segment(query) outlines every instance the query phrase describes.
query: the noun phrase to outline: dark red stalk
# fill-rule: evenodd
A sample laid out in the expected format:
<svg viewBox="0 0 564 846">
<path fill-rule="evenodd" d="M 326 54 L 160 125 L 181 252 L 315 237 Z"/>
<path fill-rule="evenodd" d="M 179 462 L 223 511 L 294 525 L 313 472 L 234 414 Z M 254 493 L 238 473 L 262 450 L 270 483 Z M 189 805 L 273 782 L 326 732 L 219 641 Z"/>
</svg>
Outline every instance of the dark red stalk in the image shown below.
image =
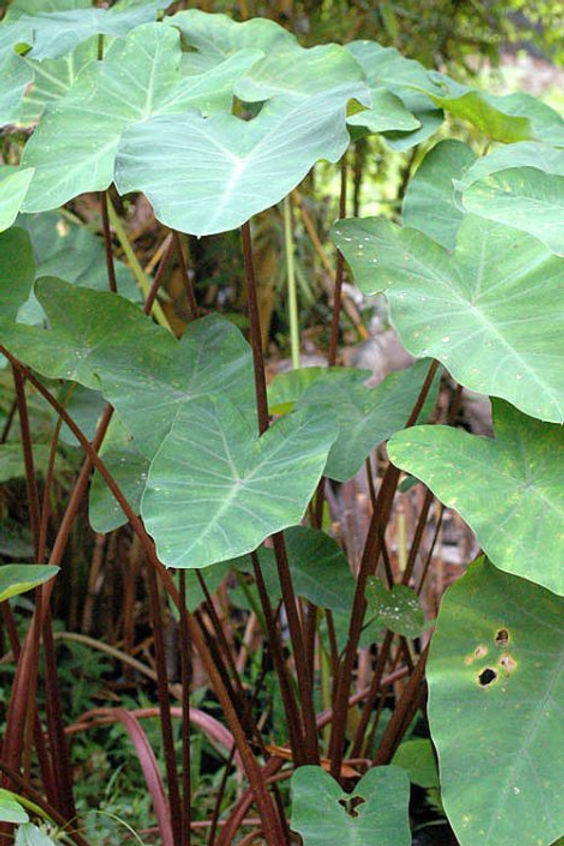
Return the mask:
<svg viewBox="0 0 564 846">
<path fill-rule="evenodd" d="M 272 536 L 282 594 L 287 616 L 297 673 L 305 735 L 304 740 L 305 757 L 308 763 L 319 763 L 319 757 L 312 686 L 306 660 L 306 655 L 295 595 L 282 532 Z M 242 226 L 243 247 L 250 330 L 250 337 L 253 355 L 258 424 L 260 435 L 269 427 L 269 420 L 264 363 L 262 348 L 260 322 L 258 307 L 251 235 L 249 221 Z"/>
<path fill-rule="evenodd" d="M 389 464 L 382 481 L 369 527 L 359 570 L 350 620 L 348 637 L 343 661 L 337 682 L 333 707 L 335 715 L 330 744 L 331 773 L 336 779 L 340 775 L 346 727 L 347 704 L 353 669 L 366 607 L 365 592 L 368 575 L 374 574 L 382 548 L 383 532 L 389 518 L 400 473 L 397 468 Z M 428 394 L 438 367 L 438 362 L 433 360 L 415 404 L 406 424 L 406 428 L 415 424 Z"/>
<path fill-rule="evenodd" d="M 339 332 L 339 322 L 341 309 L 343 274 L 344 276 L 344 259 L 342 253 L 338 250 L 334 292 L 334 298 L 331 329 L 328 357 L 328 362 L 329 366 L 334 366 L 336 361 Z M 347 171 L 347 159 L 345 153 L 341 160 L 340 171 L 341 179 L 340 186 L 339 217 L 342 219 L 346 217 Z"/>
<path fill-rule="evenodd" d="M 181 804 L 171 716 L 162 619 L 160 600 L 155 571 L 150 565 L 146 570 L 148 590 L 152 622 L 155 656 L 155 666 L 157 674 L 157 685 L 160 715 L 160 722 L 167 776 L 170 812 L 174 846 L 181 846 Z"/>
<path fill-rule="evenodd" d="M 204 641 L 200 629 L 188 611 L 187 620 L 192 640 L 201 658 L 212 685 L 223 709 L 224 715 L 236 741 L 255 799 L 268 845 L 275 846 L 284 843 L 283 829 L 262 776 L 261 771 L 248 745 L 238 717 Z M 71 417 L 54 396 L 22 365 L 4 348 L 0 346 L 0 351 L 14 364 L 18 365 L 24 374 L 64 420 L 86 452 L 87 458 L 83 470 L 88 464 L 88 473 L 93 465 L 98 470 L 111 492 L 126 515 L 142 546 L 150 563 L 156 568 L 168 593 L 178 607 L 179 603 L 178 592 L 172 578 L 158 559 L 152 542 L 145 529 L 141 520 L 134 512 L 121 490 L 96 451 L 99 447 L 98 437 L 104 418 L 100 423 L 95 441 L 91 444 Z M 78 482 L 73 495 L 73 500 L 78 497 Z M 70 502 L 63 523 L 70 509 Z M 55 551 L 56 543 L 50 558 Z"/>
<path fill-rule="evenodd" d="M 173 237 L 169 235 L 170 240 L 159 262 L 155 276 L 144 305 L 144 312 L 147 316 L 150 314 L 163 278 L 166 268 L 174 247 L 174 242 Z"/>
<path fill-rule="evenodd" d="M 100 192 L 100 201 L 103 229 L 106 263 L 109 289 L 113 292 L 117 292 L 117 285 L 113 258 L 112 243 L 108 211 L 107 198 L 107 190 Z"/>
<path fill-rule="evenodd" d="M 186 575 L 185 570 L 179 570 L 179 579 L 180 623 L 179 629 L 180 637 L 181 702 L 182 706 L 182 787 L 181 820 L 181 838 L 182 846 L 190 846 L 191 838 L 191 801 L 192 797 L 191 778 L 191 758 L 190 741 L 191 737 L 190 722 L 190 688 L 191 666 L 191 653 L 192 645 L 186 615 Z"/>
<path fill-rule="evenodd" d="M 175 230 L 172 229 L 175 246 L 183 280 L 192 319 L 196 319 L 199 315 L 199 311 L 194 291 L 185 260 L 179 233 Z"/>
<path fill-rule="evenodd" d="M 40 522 L 40 506 L 34 464 L 32 443 L 24 384 L 24 380 L 21 373 L 16 366 L 12 367 L 20 423 L 22 444 L 26 477 L 26 485 L 31 529 L 35 552 L 35 560 L 38 562 Z"/>
<path fill-rule="evenodd" d="M 360 755 L 362 751 L 363 742 L 373 708 L 380 692 L 382 679 L 388 659 L 393 638 L 393 632 L 387 630 L 380 648 L 371 681 L 369 693 L 366 698 L 363 710 L 357 728 L 353 744 L 351 750 L 351 757 L 356 757 Z"/>
</svg>

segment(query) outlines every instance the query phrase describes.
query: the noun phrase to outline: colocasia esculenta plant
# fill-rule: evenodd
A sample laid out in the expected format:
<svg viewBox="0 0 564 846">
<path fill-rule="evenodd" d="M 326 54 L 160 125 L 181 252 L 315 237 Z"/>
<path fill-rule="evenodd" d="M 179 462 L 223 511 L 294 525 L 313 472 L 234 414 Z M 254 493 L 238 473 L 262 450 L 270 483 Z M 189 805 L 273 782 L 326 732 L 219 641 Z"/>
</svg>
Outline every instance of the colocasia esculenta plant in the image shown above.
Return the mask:
<svg viewBox="0 0 564 846">
<path fill-rule="evenodd" d="M 238 843 L 245 818 L 257 818 L 253 843 L 406 846 L 413 842 L 407 802 L 422 764 L 439 772 L 429 781 L 460 846 L 552 846 L 564 833 L 564 448 L 564 122 L 556 112 L 528 94 L 492 95 L 454 81 L 370 40 L 302 48 L 294 35 L 269 19 L 234 20 L 193 9 L 166 16 L 166 1 L 122 0 L 110 9 L 93 8 L 87 0 L 14 0 L 0 25 L 0 120 L 13 157 L 0 170 L 0 338 L 4 369 L 13 371 L 15 428 L 6 423 L 0 462 L 23 456 L 34 553 L 30 561 L 13 560 L 0 568 L 4 646 L 18 659 L 9 692 L 2 740 L 0 818 L 5 835 L 20 844 L 89 843 L 76 820 L 68 736 L 58 690 L 49 601 L 64 575 L 65 550 L 83 498 L 88 497 L 90 526 L 101 535 L 128 522 L 146 566 L 164 757 L 162 774 L 139 718 L 116 706 L 141 762 L 158 827 L 158 843 L 173 846 L 194 842 L 190 778 L 189 652 L 199 656 L 233 742 L 231 757 L 243 774 L 235 802 L 216 811 L 210 843 Z M 398 223 L 384 217 L 346 218 L 345 209 L 331 231 L 337 258 L 328 368 L 295 369 L 266 386 L 253 251 L 253 216 L 287 199 L 320 160 L 345 166 L 348 148 L 376 133 L 392 152 L 416 151 Z M 249 336 L 219 313 L 202 313 L 184 265 L 185 295 L 193 317 L 180 339 L 169 326 L 159 289 L 168 261 L 181 250 L 183 235 L 215 235 L 240 228 Z M 272 746 L 241 678 L 209 596 L 229 570 L 254 592 L 284 712 Z M 392 325 L 416 363 L 369 389 L 366 371 L 335 366 L 344 272 L 365 295 L 385 295 Z M 474 533 L 481 552 L 443 597 L 437 620 L 424 621 L 418 598 L 428 573 L 420 543 L 434 500 L 458 512 Z M 323 509 L 328 485 L 350 480 L 384 441 L 387 459 L 371 472 L 372 515 L 355 575 Z M 78 247 L 65 263 L 51 261 L 57 226 L 75 230 L 67 204 L 86 192 L 98 192 L 106 250 L 93 266 L 80 265 Z M 115 198 L 143 192 L 159 222 L 170 230 L 152 279 L 143 274 L 124 238 Z M 391 568 L 385 531 L 402 476 L 426 490 L 402 573 Z M 54 461 L 63 431 L 83 448 L 83 461 L 55 531 L 49 511 Z M 163 640 L 162 601 L 178 619 L 182 678 L 182 744 L 175 744 Z M 491 397 L 494 436 L 477 436 L 453 425 L 462 388 Z M 45 477 L 37 481 L 29 407 L 31 397 L 55 412 Z M 371 632 L 370 685 L 354 695 L 358 650 Z M 36 588 L 25 633 L 15 625 L 11 596 Z M 430 424 L 440 380 L 453 389 L 443 425 Z M 125 244 L 129 267 L 112 257 L 112 230 Z M 429 726 L 430 739 L 408 739 L 417 718 Z M 35 697 L 40 666 L 48 705 L 40 710 Z M 466 127 L 470 144 L 447 138 L 448 127 Z"/>
</svg>

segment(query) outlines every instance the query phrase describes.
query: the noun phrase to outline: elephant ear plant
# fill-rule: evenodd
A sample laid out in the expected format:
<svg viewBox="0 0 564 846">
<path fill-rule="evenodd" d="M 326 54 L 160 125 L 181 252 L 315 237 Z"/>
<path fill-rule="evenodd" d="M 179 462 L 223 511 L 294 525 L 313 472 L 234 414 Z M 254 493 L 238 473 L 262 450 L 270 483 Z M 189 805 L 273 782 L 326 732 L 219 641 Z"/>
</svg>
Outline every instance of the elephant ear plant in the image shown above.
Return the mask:
<svg viewBox="0 0 564 846">
<path fill-rule="evenodd" d="M 213 820 L 210 843 L 234 843 L 247 810 L 261 821 L 256 836 L 272 846 L 289 843 L 410 846 L 409 792 L 422 766 L 402 766 L 417 747 L 435 769 L 429 741 L 402 741 L 418 713 L 425 716 L 438 762 L 440 801 L 460 846 L 550 846 L 564 835 L 564 570 L 564 295 L 564 121 L 530 95 L 493 96 L 454 81 L 369 40 L 302 48 L 294 36 L 270 20 L 236 21 L 193 9 L 166 16 L 166 2 L 118 2 L 108 11 L 83 0 L 14 0 L 0 26 L 0 120 L 15 139 L 28 136 L 19 162 L 0 166 L 0 340 L 5 365 L 13 370 L 34 560 L 0 567 L 1 618 L 18 661 L 9 699 L 1 756 L 0 822 L 20 843 L 87 842 L 75 821 L 73 782 L 54 654 L 49 602 L 80 503 L 88 495 L 91 526 L 102 534 L 129 522 L 147 566 L 164 754 L 164 777 L 139 723 L 117 708 L 140 754 L 163 845 L 195 843 L 191 816 L 189 650 L 199 653 L 247 780 L 237 801 Z M 400 223 L 384 217 L 337 220 L 331 234 L 338 253 L 328 369 L 297 370 L 276 378 L 267 395 L 256 288 L 251 217 L 287 198 L 320 159 L 345 167 L 348 147 L 375 132 L 396 155 L 411 149 L 419 163 L 405 193 Z M 257 588 L 257 608 L 277 676 L 284 717 L 274 748 L 267 744 L 209 596 L 230 569 Z M 344 264 L 363 294 L 384 294 L 401 343 L 419 361 L 374 389 L 365 386 L 367 373 L 335 366 Z M 220 314 L 201 314 L 181 252 L 181 234 L 215 235 L 240 227 L 250 340 Z M 483 552 L 447 591 L 432 634 L 417 600 L 428 572 L 419 549 L 434 498 L 463 516 Z M 356 575 L 323 519 L 326 478 L 346 483 L 384 440 L 389 460 L 380 479 L 370 470 L 372 514 Z M 130 272 L 113 260 L 110 224 L 124 235 L 110 195 L 143 192 L 170 235 L 152 281 L 125 250 L 144 297 L 133 287 Z M 77 276 L 56 252 L 50 214 L 85 192 L 99 192 L 106 250 L 91 244 L 92 260 L 107 266 L 107 292 L 92 269 Z M 394 579 L 385 534 L 402 470 L 427 487 L 404 569 Z M 85 451 L 59 527 L 48 541 L 50 490 L 62 423 Z M 159 590 L 178 614 L 182 673 L 182 750 L 174 745 Z M 165 267 L 177 250 L 193 320 L 178 340 L 157 299 Z M 453 427 L 462 388 L 492 397 L 494 437 L 479 437 Z M 31 395 L 42 398 L 57 414 L 44 477 L 39 486 L 28 408 Z M 21 643 L 7 597 L 36 586 L 34 611 Z M 370 688 L 352 698 L 359 644 L 373 642 Z M 429 425 L 441 374 L 456 385 L 445 425 Z M 473 144 L 433 138 L 450 116 L 465 124 Z M 43 715 L 33 702 L 42 643 L 48 706 Z M 76 396 L 97 403 L 95 431 L 74 411 Z M 389 722 L 378 723 L 392 681 L 395 693 Z M 12 440 L 0 446 L 0 469 L 14 452 Z M 290 800 L 275 776 L 291 777 Z M 313 665 L 315 652 L 323 657 L 323 674 Z M 407 660 L 390 671 L 395 652 Z"/>
</svg>

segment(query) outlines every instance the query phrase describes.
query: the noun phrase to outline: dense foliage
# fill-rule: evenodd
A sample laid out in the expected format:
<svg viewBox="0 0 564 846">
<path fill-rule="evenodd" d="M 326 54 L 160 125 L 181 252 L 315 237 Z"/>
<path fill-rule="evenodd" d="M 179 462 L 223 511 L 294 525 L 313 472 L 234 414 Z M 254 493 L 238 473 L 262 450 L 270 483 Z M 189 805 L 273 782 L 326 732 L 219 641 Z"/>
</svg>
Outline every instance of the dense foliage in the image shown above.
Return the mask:
<svg viewBox="0 0 564 846">
<path fill-rule="evenodd" d="M 0 333 L 4 378 L 0 481 L 26 480 L 3 502 L 0 583 L 4 651 L 12 668 L 4 708 L 0 825 L 17 844 L 117 843 L 85 813 L 93 799 L 74 776 L 92 764 L 78 735 L 112 724 L 115 738 L 135 749 L 145 843 L 284 843 L 410 846 L 418 790 L 461 846 L 553 846 L 564 834 L 563 675 L 564 419 L 564 122 L 558 113 L 528 93 L 490 94 L 371 40 L 375 12 L 356 13 L 346 42 L 304 47 L 290 31 L 267 17 L 236 22 L 226 15 L 190 9 L 166 16 L 167 0 L 122 0 L 110 9 L 92 7 L 89 0 L 14 0 L 0 25 L 0 113 L 7 163 L 0 165 Z M 292 219 L 300 207 L 305 227 L 312 169 L 341 164 L 341 217 L 330 230 L 337 257 L 326 338 L 329 367 L 301 368 Z M 343 285 L 346 264 L 360 292 L 381 304 L 413 364 L 368 388 L 366 371 L 336 365 L 343 307 L 357 314 Z M 256 258 L 265 211 L 281 203 L 293 369 L 266 383 Z M 240 227 L 248 335 L 211 303 L 186 264 L 184 237 L 218 236 Z M 420 601 L 433 555 L 421 542 L 436 501 L 435 540 L 446 506 L 458 512 L 476 536 L 481 552 L 446 593 L 436 620 L 426 621 Z M 396 216 L 346 217 L 347 163 L 373 143 L 400 158 L 401 206 Z M 112 694 L 104 704 L 68 684 L 69 662 L 82 663 L 70 644 L 106 651 L 131 684 L 133 669 L 155 683 L 147 694 Z M 114 564 L 127 541 L 120 638 L 88 637 L 107 534 Z M 331 497 L 362 470 L 367 474 L 370 510 L 364 546 L 356 558 L 331 525 Z M 140 266 L 119 213 L 140 194 L 148 199 L 163 237 L 148 271 Z M 393 558 L 389 537 L 397 488 L 420 490 L 418 515 L 401 562 Z M 479 436 L 456 427 L 462 390 L 492 398 L 494 437 Z M 58 593 L 70 591 L 88 597 L 82 633 L 58 632 L 50 613 Z M 381 4 L 378 21 L 397 44 L 416 4 Z M 188 323 L 179 330 L 163 280 L 175 256 Z M 135 609 L 141 601 L 152 641 L 143 661 L 132 655 Z M 104 239 L 80 225 L 81 202 L 94 192 Z M 214 787 L 195 763 L 204 736 L 207 753 L 225 761 Z M 180 667 L 171 670 L 166 648 L 171 619 Z M 19 539 L 8 519 L 25 512 L 31 532 Z M 85 497 L 95 543 L 80 524 Z M 368 663 L 368 687 L 358 690 L 361 662 Z M 435 54 L 449 59 L 447 28 Z M 161 740 L 143 722 L 158 715 Z M 68 640 L 66 658 L 56 651 L 57 634 Z M 114 259 L 113 231 L 126 261 Z M 299 21 L 301 12 L 290 3 L 286 17 Z M 122 815 L 118 800 L 105 812 Z"/>
</svg>

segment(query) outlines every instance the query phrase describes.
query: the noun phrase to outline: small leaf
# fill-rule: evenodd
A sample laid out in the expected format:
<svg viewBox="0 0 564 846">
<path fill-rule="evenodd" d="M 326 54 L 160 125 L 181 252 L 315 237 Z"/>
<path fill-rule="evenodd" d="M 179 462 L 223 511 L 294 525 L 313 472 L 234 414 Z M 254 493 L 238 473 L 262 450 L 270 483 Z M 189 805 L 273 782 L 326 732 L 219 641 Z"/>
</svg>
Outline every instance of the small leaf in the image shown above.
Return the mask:
<svg viewBox="0 0 564 846">
<path fill-rule="evenodd" d="M 365 597 L 369 610 L 377 616 L 377 623 L 381 624 L 392 631 L 409 638 L 414 638 L 421 634 L 425 625 L 425 616 L 417 595 L 414 590 L 406 585 L 396 584 L 390 590 L 386 588 L 381 580 L 373 577 L 369 577 L 366 588 Z"/>
<path fill-rule="evenodd" d="M 38 827 L 31 823 L 26 823 L 18 827 L 15 839 L 15 846 L 57 846 L 53 840 Z"/>
<path fill-rule="evenodd" d="M 282 418 L 261 437 L 257 438 L 255 426 L 228 399 L 200 399 L 181 409 L 152 463 L 142 503 L 142 515 L 148 530 L 155 539 L 160 559 L 169 567 L 201 567 L 249 552 L 254 549 L 268 536 L 300 521 L 322 473 L 329 448 L 336 436 L 335 425 L 324 416 L 306 411 Z"/>
<path fill-rule="evenodd" d="M 44 583 L 54 577 L 59 572 L 59 567 L 48 565 L 18 564 L 0 565 L 0 601 L 3 601 L 32 589 Z"/>
<path fill-rule="evenodd" d="M 561 551 L 564 540 L 564 492 L 561 481 L 564 476 L 564 440 L 562 427 L 543 423 L 521 414 L 505 402 L 494 401 L 493 405 L 496 439 L 479 437 L 445 426 L 418 426 L 396 434 L 388 444 L 388 454 L 394 464 L 415 474 L 447 505 L 456 509 L 475 532 L 479 543 L 497 567 L 543 585 L 553 591 L 564 595 L 564 574 L 562 568 Z"/>
<path fill-rule="evenodd" d="M 0 822 L 17 823 L 25 823 L 29 821 L 28 814 L 22 806 L 17 800 L 17 796 L 10 791 L 0 788 Z M 3 569 L 0 568 L 0 575 Z"/>
<path fill-rule="evenodd" d="M 35 274 L 35 265 L 29 236 L 21 228 L 12 228 L 0 234 L 0 321 L 10 321 L 15 319 L 19 308 L 29 297 Z"/>
<path fill-rule="evenodd" d="M 441 781 L 441 794 L 446 812 L 461 846 L 549 846 L 564 829 L 562 786 L 564 778 L 562 703 L 564 696 L 564 601 L 550 592 L 523 579 L 501 572 L 481 558 L 448 590 L 442 602 L 428 662 L 429 703 L 428 710 L 432 737 L 438 752 Z"/>
<path fill-rule="evenodd" d="M 401 743 L 393 757 L 392 764 L 408 771 L 411 783 L 427 789 L 439 788 L 439 778 L 437 765 L 431 741 L 426 738 L 409 739 Z"/>
<path fill-rule="evenodd" d="M 291 828 L 302 836 L 304 846 L 326 846 L 337 843 L 341 846 L 407 846 L 411 843 L 408 811 L 409 781 L 405 771 L 393 766 L 371 768 L 350 793 L 345 793 L 337 782 L 320 767 L 304 766 L 296 770 L 291 778 L 292 800 Z"/>
</svg>

